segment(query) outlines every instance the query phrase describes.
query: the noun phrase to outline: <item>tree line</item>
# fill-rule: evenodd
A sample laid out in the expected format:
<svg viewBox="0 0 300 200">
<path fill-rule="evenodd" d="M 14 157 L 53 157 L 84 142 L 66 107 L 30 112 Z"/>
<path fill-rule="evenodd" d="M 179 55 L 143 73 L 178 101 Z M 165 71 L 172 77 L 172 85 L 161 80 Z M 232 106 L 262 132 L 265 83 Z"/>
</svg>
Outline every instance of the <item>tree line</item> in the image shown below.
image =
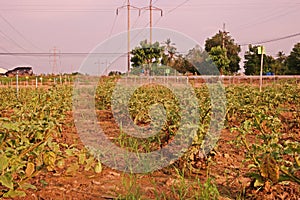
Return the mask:
<svg viewBox="0 0 300 200">
<path fill-rule="evenodd" d="M 149 74 L 155 72 L 161 76 L 166 72 L 163 66 L 168 66 L 180 73 L 187 73 L 207 75 L 214 74 L 215 72 L 213 67 L 217 68 L 222 75 L 232 75 L 236 74 L 241 70 L 240 63 L 241 59 L 239 55 L 241 48 L 235 41 L 229 33 L 225 31 L 220 31 L 212 37 L 206 39 L 204 50 L 198 45 L 188 51 L 185 55 L 177 51 L 176 44 L 169 39 L 161 43 L 158 42 L 150 43 L 146 40 L 140 42 L 139 46 L 135 47 L 130 53 L 131 53 L 132 72 Z M 276 75 L 293 75 L 300 74 L 300 42 L 294 45 L 294 47 L 287 57 L 284 52 L 280 51 L 277 54 L 275 58 L 270 55 L 263 54 L 264 58 L 263 65 L 263 74 Z M 244 55 L 244 65 L 243 67 L 246 75 L 260 75 L 261 57 L 259 53 L 259 45 L 253 45 L 249 44 L 248 49 Z"/>
</svg>

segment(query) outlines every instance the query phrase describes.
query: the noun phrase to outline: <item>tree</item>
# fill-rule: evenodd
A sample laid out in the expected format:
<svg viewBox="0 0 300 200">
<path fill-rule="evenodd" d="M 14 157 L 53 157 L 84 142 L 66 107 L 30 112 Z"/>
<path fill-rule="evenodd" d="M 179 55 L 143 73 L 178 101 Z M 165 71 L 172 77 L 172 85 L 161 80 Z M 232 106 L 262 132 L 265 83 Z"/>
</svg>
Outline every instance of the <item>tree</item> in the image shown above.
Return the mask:
<svg viewBox="0 0 300 200">
<path fill-rule="evenodd" d="M 249 50 L 245 52 L 245 56 L 244 54 L 245 59 L 244 64 L 245 74 L 248 75 L 260 75 L 261 60 L 261 56 L 262 55 L 258 54 L 258 46 L 255 46 L 249 45 Z M 268 72 L 272 72 L 272 66 L 276 65 L 275 64 L 275 59 L 271 56 L 264 54 L 263 69 L 263 74 L 265 74 Z"/>
<path fill-rule="evenodd" d="M 192 49 L 190 49 L 185 57 L 187 60 L 195 65 L 198 63 L 200 63 L 204 61 L 205 61 L 205 57 L 206 57 L 204 53 L 199 45 L 197 45 Z"/>
<path fill-rule="evenodd" d="M 172 67 L 179 72 L 183 74 L 190 73 L 195 74 L 199 74 L 198 70 L 197 70 L 195 65 L 189 61 L 186 57 L 182 55 L 178 55 L 178 56 L 175 60 L 175 62 L 173 66 Z"/>
<path fill-rule="evenodd" d="M 181 70 L 195 74 L 202 75 L 219 75 L 220 73 L 218 69 L 216 67 L 214 61 L 215 59 L 218 63 L 219 61 L 219 57 L 221 54 L 216 51 L 220 50 L 219 48 L 216 48 L 211 51 L 212 54 L 210 55 L 205 51 L 203 51 L 199 45 L 196 45 L 195 47 L 189 50 L 186 56 L 182 57 L 181 61 L 182 65 Z M 225 52 L 225 51 L 221 49 L 221 50 L 224 56 Z M 177 69 L 180 70 L 180 66 L 177 66 Z"/>
<path fill-rule="evenodd" d="M 239 45 L 235 43 L 233 38 L 229 35 L 228 36 L 228 32 L 224 31 L 219 31 L 218 33 L 211 38 L 208 38 L 205 42 L 205 50 L 209 53 L 213 47 L 217 47 L 220 46 L 226 49 L 227 58 L 230 60 L 229 67 L 226 73 L 234 73 L 241 69 L 240 68 L 239 63 L 241 59 L 238 54 L 240 53 L 241 49 Z"/>
<path fill-rule="evenodd" d="M 161 47 L 158 41 L 152 44 L 148 43 L 147 40 L 145 40 L 140 42 L 140 46 L 137 47 L 131 51 L 131 54 L 134 56 L 131 58 L 132 66 L 135 67 L 141 67 L 147 70 L 150 70 L 152 64 L 156 64 L 160 63 L 160 60 L 162 56 L 164 49 L 164 47 Z"/>
<path fill-rule="evenodd" d="M 276 60 L 281 63 L 284 64 L 286 61 L 287 57 L 283 51 L 279 51 L 276 56 L 277 56 L 277 59 Z"/>
<path fill-rule="evenodd" d="M 119 76 L 123 74 L 119 71 L 110 71 L 108 75 L 109 76 Z"/>
<path fill-rule="evenodd" d="M 279 51 L 281 52 L 278 52 L 276 56 L 277 56 L 277 57 L 274 63 L 271 67 L 272 68 L 272 72 L 276 75 L 282 75 L 286 73 L 287 72 L 286 61 L 287 57 L 285 55 L 283 51 Z"/>
<path fill-rule="evenodd" d="M 296 43 L 298 44 L 295 44 L 289 56 L 288 56 L 286 61 L 288 70 L 287 74 L 293 75 L 300 74 L 300 43 Z"/>
<path fill-rule="evenodd" d="M 230 73 L 230 65 L 229 67 L 230 62 L 229 58 L 227 56 L 226 49 L 221 47 L 222 46 L 212 47 L 209 53 L 211 59 L 216 66 L 222 75 L 223 74 L 228 74 L 229 71 Z"/>
<path fill-rule="evenodd" d="M 245 52 L 244 58 L 245 58 L 244 64 L 245 74 L 248 75 L 258 75 L 260 72 L 260 56 L 258 54 L 258 47 L 256 46 L 249 45 L 249 50 Z"/>
<path fill-rule="evenodd" d="M 177 52 L 176 53 L 177 48 L 175 47 L 175 43 L 172 43 L 170 38 L 167 39 L 167 40 L 162 43 L 164 48 L 164 54 L 162 56 L 162 64 L 164 64 L 164 65 L 172 67 L 175 63 L 176 59 L 175 56 Z"/>
<path fill-rule="evenodd" d="M 184 74 L 187 73 L 199 74 L 197 70 L 194 65 L 196 61 L 195 55 L 199 55 L 203 52 L 200 50 L 200 46 L 196 46 L 196 47 L 189 51 L 189 53 L 185 56 L 181 54 L 178 54 L 177 49 L 174 42 L 173 44 L 170 39 L 167 39 L 164 43 L 163 41 L 164 49 L 164 53 L 162 59 L 162 64 L 171 67 L 180 73 Z"/>
<path fill-rule="evenodd" d="M 164 50 L 165 50 L 167 55 L 169 55 L 167 56 L 171 58 L 175 55 L 177 48 L 175 47 L 175 43 L 172 43 L 170 38 L 168 38 L 164 43 L 163 41 Z"/>
</svg>

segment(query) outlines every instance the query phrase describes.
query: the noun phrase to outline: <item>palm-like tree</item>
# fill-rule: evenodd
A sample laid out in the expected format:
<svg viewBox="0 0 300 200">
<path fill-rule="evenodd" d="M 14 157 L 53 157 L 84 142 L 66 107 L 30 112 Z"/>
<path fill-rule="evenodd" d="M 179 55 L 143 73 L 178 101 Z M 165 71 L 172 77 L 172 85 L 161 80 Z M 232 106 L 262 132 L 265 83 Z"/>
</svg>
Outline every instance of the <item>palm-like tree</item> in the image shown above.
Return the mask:
<svg viewBox="0 0 300 200">
<path fill-rule="evenodd" d="M 164 44 L 165 51 L 167 55 L 167 64 L 171 66 L 173 66 L 173 65 L 175 61 L 174 55 L 177 53 L 177 48 L 175 47 L 175 43 L 172 43 L 170 38 L 167 39 L 167 40 L 163 42 L 163 46 Z"/>
</svg>

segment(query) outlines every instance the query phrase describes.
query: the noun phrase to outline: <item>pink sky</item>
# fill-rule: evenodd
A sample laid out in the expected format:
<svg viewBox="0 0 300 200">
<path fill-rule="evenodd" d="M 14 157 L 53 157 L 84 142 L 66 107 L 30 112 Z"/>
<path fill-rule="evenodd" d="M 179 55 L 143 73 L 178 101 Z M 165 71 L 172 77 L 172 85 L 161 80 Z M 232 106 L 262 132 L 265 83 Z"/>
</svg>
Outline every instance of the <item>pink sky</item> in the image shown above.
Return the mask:
<svg viewBox="0 0 300 200">
<path fill-rule="evenodd" d="M 115 13 L 116 8 L 125 4 L 125 0 L 54 0 L 12 0 L 8 1 L 0 0 L 0 42 L 0 52 L 47 52 L 55 46 L 63 52 L 90 52 L 95 46 L 114 35 L 127 30 L 126 10 L 121 10 L 117 17 Z M 257 42 L 276 38 L 300 32 L 300 4 L 299 0 L 213 0 L 191 0 L 179 7 L 178 6 L 187 0 L 153 0 L 155 6 L 160 7 L 165 12 L 162 18 L 158 12 L 154 12 L 154 23 L 156 27 L 166 28 L 183 33 L 194 39 L 203 47 L 205 39 L 212 36 L 220 29 L 225 21 L 227 29 L 238 44 Z M 29 64 L 33 66 L 35 73 L 52 73 L 52 68 L 49 63 L 49 57 L 22 57 L 0 56 L 0 67 L 11 68 L 17 65 Z M 294 44 L 300 41 L 300 36 L 293 38 L 266 44 L 267 54 L 274 56 L 279 50 L 289 54 Z M 59 61 L 60 68 L 58 72 L 69 72 L 78 68 L 85 57 L 61 57 Z M 139 18 L 137 12 L 131 11 L 132 28 L 146 28 L 149 18 L 149 12 L 143 12 Z M 132 0 L 131 4 L 141 8 L 149 5 L 149 0 Z M 242 53 L 248 49 L 243 48 Z"/>
</svg>

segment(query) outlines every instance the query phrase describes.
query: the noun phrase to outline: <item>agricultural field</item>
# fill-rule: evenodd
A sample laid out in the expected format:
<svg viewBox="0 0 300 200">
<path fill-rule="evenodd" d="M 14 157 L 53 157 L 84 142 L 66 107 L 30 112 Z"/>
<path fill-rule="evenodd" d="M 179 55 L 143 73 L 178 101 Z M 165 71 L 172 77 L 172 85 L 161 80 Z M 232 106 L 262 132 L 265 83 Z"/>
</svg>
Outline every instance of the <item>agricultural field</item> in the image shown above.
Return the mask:
<svg viewBox="0 0 300 200">
<path fill-rule="evenodd" d="M 292 80 L 264 86 L 263 92 L 259 92 L 259 87 L 248 84 L 229 84 L 223 87 L 226 100 L 224 108 L 212 108 L 209 86 L 202 84 L 193 84 L 199 110 L 185 109 L 179 106 L 179 102 L 184 102 L 190 99 L 184 88 L 178 91 L 183 94 L 179 100 L 174 94 L 172 90 L 152 82 L 137 88 L 130 97 L 126 109 L 117 100 L 124 98 L 126 88 L 121 87 L 114 93 L 119 77 L 110 78 L 104 77 L 97 84 L 96 92 L 91 94 L 94 98 L 94 107 L 97 124 L 116 147 L 141 155 L 165 148 L 172 143 L 184 127 L 184 131 L 191 130 L 190 144 L 182 154 L 163 168 L 142 173 L 129 173 L 135 166 L 126 166 L 126 162 L 118 157 L 114 157 L 114 169 L 106 164 L 106 155 L 113 152 L 113 149 L 106 152 L 98 152 L 94 145 L 86 145 L 86 140 L 97 141 L 97 134 L 79 134 L 77 123 L 78 116 L 85 118 L 87 113 L 74 113 L 74 104 L 79 103 L 74 100 L 74 87 L 69 80 L 49 83 L 35 87 L 35 79 L 30 79 L 33 84 L 19 88 L 17 96 L 15 86 L 4 84 L 0 88 L 0 198 L 9 199 L 208 199 L 300 199 L 300 85 Z M 137 138 L 129 135 L 125 124 L 120 125 L 119 121 L 124 115 L 123 110 L 127 110 L 134 124 L 140 128 L 150 127 L 153 120 L 157 123 L 157 134 L 142 138 Z M 201 149 L 212 121 L 216 113 L 222 112 L 224 119 L 220 136 L 216 139 L 216 146 L 205 154 Z M 197 127 L 182 123 L 182 119 L 190 115 L 197 115 Z M 162 105 L 165 109 L 165 113 L 151 113 L 151 105 Z M 157 164 L 150 161 L 144 165 L 148 167 Z M 166 115 L 163 121 L 154 116 Z M 126 169 L 125 172 L 117 170 L 118 167 Z M 92 92 L 83 88 L 86 95 Z M 116 114 L 119 118 L 115 119 Z"/>
</svg>

